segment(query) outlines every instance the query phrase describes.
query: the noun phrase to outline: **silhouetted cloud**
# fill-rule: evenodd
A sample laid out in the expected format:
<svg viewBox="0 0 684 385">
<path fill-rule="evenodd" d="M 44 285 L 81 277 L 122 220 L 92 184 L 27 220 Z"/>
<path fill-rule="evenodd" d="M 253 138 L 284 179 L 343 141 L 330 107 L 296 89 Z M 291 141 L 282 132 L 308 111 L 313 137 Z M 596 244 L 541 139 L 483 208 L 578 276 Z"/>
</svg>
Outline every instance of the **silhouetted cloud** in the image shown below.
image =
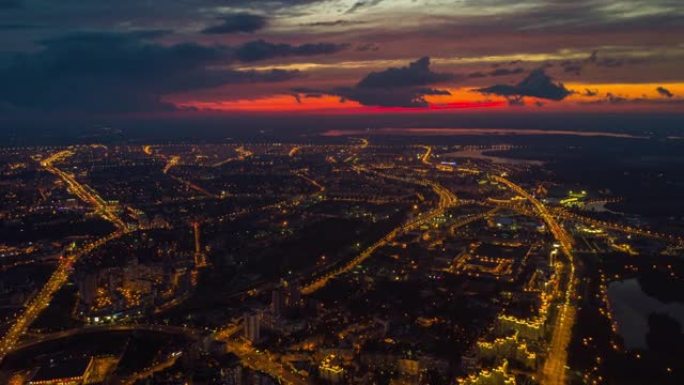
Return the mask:
<svg viewBox="0 0 684 385">
<path fill-rule="evenodd" d="M 255 40 L 244 44 L 236 49 L 234 53 L 236 59 L 244 62 L 248 62 L 271 59 L 277 57 L 300 56 L 309 56 L 325 54 L 331 54 L 336 53 L 348 47 L 348 44 L 322 43 L 309 43 L 296 46 L 282 43 L 273 43 L 262 40 Z"/>
<path fill-rule="evenodd" d="M 419 88 L 405 87 L 392 89 L 386 88 L 370 88 L 348 87 L 341 87 L 333 90 L 333 93 L 345 99 L 352 100 L 366 106 L 399 107 L 427 107 L 428 103 L 424 98 L 428 95 L 450 95 L 449 91 L 429 88 Z"/>
<path fill-rule="evenodd" d="M 660 95 L 664 97 L 670 98 L 674 97 L 674 94 L 670 91 L 667 89 L 661 86 L 660 86 L 656 88 L 656 90 L 658 93 Z"/>
<path fill-rule="evenodd" d="M 445 73 L 437 73 L 430 70 L 430 57 L 423 57 L 405 67 L 395 68 L 391 68 L 378 72 L 371 72 L 357 84 L 356 88 L 398 87 L 423 86 L 454 79 L 454 75 Z"/>
<path fill-rule="evenodd" d="M 296 88 L 292 91 L 301 94 L 312 93 L 334 95 L 338 96 L 343 100 L 352 100 L 366 106 L 399 107 L 425 107 L 429 105 L 424 96 L 433 95 L 450 95 L 449 91 L 427 87 L 432 84 L 454 79 L 452 74 L 433 72 L 430 68 L 430 57 L 424 57 L 404 67 L 392 68 L 368 74 L 355 85 L 350 87 L 339 87 L 329 90 L 325 90 L 305 88 Z"/>
<path fill-rule="evenodd" d="M 545 73 L 543 69 L 536 69 L 530 73 L 527 77 L 520 82 L 514 85 L 510 85 L 500 84 L 489 87 L 477 89 L 476 91 L 485 94 L 493 94 L 507 97 L 512 96 L 526 96 L 559 101 L 563 99 L 572 93 L 561 83 L 554 83 L 550 77 Z"/>
<path fill-rule="evenodd" d="M 356 101 L 363 105 L 372 106 L 397 107 L 424 107 L 428 105 L 425 96 L 430 95 L 449 95 L 448 91 L 425 87 L 429 85 L 454 79 L 452 74 L 433 72 L 430 68 L 430 57 L 423 57 L 405 67 L 391 68 L 378 72 L 372 72 L 366 76 L 353 87 L 337 88 L 334 93 L 347 99 Z"/>
<path fill-rule="evenodd" d="M 228 34 L 242 32 L 247 32 L 249 33 L 254 32 L 263 28 L 267 25 L 267 18 L 260 15 L 248 13 L 238 13 L 230 15 L 222 17 L 222 23 L 218 25 L 208 27 L 201 31 L 204 34 Z"/>
</svg>

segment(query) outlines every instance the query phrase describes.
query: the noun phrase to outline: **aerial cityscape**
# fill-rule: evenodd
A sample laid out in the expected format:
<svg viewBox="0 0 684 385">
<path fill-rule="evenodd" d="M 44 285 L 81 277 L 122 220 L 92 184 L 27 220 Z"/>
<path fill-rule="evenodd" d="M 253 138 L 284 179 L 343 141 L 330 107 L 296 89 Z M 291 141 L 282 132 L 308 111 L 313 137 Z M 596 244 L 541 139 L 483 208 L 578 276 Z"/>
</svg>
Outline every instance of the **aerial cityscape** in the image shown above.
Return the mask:
<svg viewBox="0 0 684 385">
<path fill-rule="evenodd" d="M 48 2 L 41 0 L 0 0 L 0 384 L 23 385 L 643 385 L 684 385 L 684 109 L 684 4 L 669 0 L 547 1 L 280 0 L 169 2 Z"/>
</svg>

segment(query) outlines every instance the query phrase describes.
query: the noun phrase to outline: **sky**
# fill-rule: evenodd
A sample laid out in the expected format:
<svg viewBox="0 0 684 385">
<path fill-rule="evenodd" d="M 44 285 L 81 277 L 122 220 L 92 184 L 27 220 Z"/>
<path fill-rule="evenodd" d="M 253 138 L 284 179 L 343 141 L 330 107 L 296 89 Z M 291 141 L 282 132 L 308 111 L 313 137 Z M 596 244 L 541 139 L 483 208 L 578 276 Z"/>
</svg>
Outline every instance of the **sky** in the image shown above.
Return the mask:
<svg viewBox="0 0 684 385">
<path fill-rule="evenodd" d="M 0 0 L 0 115 L 20 119 L 41 116 L 136 116 L 140 117 L 314 115 L 318 116 L 504 113 L 534 116 L 548 112 L 587 114 L 617 114 L 621 113 L 676 114 L 684 103 L 684 1 L 678 0 L 423 0 L 58 0 Z"/>
</svg>

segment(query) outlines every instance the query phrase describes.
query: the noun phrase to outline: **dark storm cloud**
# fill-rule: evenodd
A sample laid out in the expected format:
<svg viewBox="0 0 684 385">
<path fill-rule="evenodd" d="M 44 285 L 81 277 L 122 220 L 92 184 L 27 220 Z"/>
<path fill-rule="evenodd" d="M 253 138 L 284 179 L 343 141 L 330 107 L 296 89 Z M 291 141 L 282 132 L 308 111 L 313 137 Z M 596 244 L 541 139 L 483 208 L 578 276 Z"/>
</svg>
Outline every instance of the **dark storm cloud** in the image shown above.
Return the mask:
<svg viewBox="0 0 684 385">
<path fill-rule="evenodd" d="M 536 69 L 530 73 L 527 77 L 520 82 L 514 85 L 510 85 L 500 84 L 485 88 L 478 89 L 477 91 L 484 94 L 493 94 L 506 97 L 515 96 L 525 97 L 526 96 L 559 101 L 563 99 L 572 93 L 561 83 L 554 83 L 550 77 L 545 73 L 543 69 Z"/>
<path fill-rule="evenodd" d="M 422 86 L 450 80 L 455 79 L 452 74 L 433 72 L 430 68 L 430 57 L 423 57 L 409 64 L 408 66 L 396 68 L 391 68 L 378 72 L 371 72 L 357 84 L 356 88 L 400 87 L 418 86 Z"/>
<path fill-rule="evenodd" d="M 9 65 L 0 69 L 0 103 L 26 109 L 97 112 L 124 112 L 166 110 L 174 108 L 162 100 L 163 96 L 173 93 L 209 88 L 229 84 L 252 82 L 272 82 L 286 80 L 296 76 L 296 72 L 279 70 L 267 71 L 240 71 L 229 69 L 211 69 L 213 65 L 223 65 L 245 59 L 236 53 L 247 47 L 251 47 L 248 43 L 235 49 L 221 46 L 205 46 L 193 43 L 163 45 L 145 40 L 164 32 L 152 31 L 125 34 L 103 33 L 79 33 L 42 41 L 40 51 L 28 54 L 17 55 Z M 328 52 L 282 44 L 277 52 L 271 53 L 269 57 Z M 252 56 L 247 60 L 257 60 Z"/>
<path fill-rule="evenodd" d="M 440 73 L 433 72 L 429 67 L 430 61 L 429 57 L 424 57 L 404 67 L 391 68 L 378 72 L 372 72 L 359 81 L 356 85 L 349 87 L 338 87 L 331 90 L 304 88 L 296 88 L 292 91 L 298 94 L 325 94 L 338 96 L 343 100 L 352 100 L 366 106 L 399 107 L 425 107 L 429 106 L 424 96 L 433 95 L 450 95 L 449 91 L 428 87 L 429 85 L 455 79 L 452 74 Z"/>
<path fill-rule="evenodd" d="M 222 17 L 222 22 L 221 24 L 208 27 L 201 31 L 204 34 L 228 34 L 242 32 L 252 33 L 265 27 L 267 23 L 267 18 L 263 16 L 249 13 L 238 13 Z"/>
<path fill-rule="evenodd" d="M 452 74 L 434 72 L 430 68 L 430 57 L 423 57 L 405 67 L 391 68 L 378 72 L 372 72 L 366 76 L 353 87 L 344 87 L 335 89 L 335 94 L 347 99 L 356 101 L 363 105 L 372 106 L 397 107 L 424 107 L 428 105 L 424 97 L 428 95 L 449 95 L 448 91 L 425 87 L 429 85 L 454 79 Z"/>
<path fill-rule="evenodd" d="M 331 54 L 336 53 L 348 47 L 348 44 L 320 43 L 309 43 L 296 46 L 282 43 L 273 43 L 262 40 L 256 40 L 244 44 L 235 50 L 234 54 L 236 59 L 244 62 L 248 62 L 271 59 L 277 57 L 300 56 L 309 56 L 325 54 Z"/>
<path fill-rule="evenodd" d="M 660 95 L 664 97 L 670 98 L 674 97 L 674 94 L 670 91 L 667 89 L 661 86 L 660 86 L 656 88 L 656 90 L 658 93 Z"/>
</svg>

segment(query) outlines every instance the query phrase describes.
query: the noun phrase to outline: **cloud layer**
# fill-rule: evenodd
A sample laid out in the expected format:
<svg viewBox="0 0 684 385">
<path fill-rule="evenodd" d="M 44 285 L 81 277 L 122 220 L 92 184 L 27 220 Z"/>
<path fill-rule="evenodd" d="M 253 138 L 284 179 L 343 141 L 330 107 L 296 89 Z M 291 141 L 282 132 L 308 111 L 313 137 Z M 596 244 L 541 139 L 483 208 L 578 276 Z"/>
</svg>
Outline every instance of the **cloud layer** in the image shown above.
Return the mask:
<svg viewBox="0 0 684 385">
<path fill-rule="evenodd" d="M 284 56 L 335 53 L 339 47 L 325 44 L 293 46 L 285 44 L 271 44 L 261 40 L 247 43 L 237 47 L 207 46 L 191 43 L 164 45 L 147 40 L 163 33 L 152 31 L 126 34 L 98 33 L 79 33 L 41 42 L 42 49 L 36 53 L 17 55 L 8 67 L 0 69 L 0 104 L 18 109 L 32 109 L 91 112 L 136 112 L 166 110 L 175 108 L 170 104 L 163 101 L 164 96 L 175 93 L 249 82 L 276 82 L 290 79 L 298 75 L 297 71 L 270 70 L 266 71 L 238 71 L 225 66 L 238 61 L 252 61 Z"/>
</svg>

